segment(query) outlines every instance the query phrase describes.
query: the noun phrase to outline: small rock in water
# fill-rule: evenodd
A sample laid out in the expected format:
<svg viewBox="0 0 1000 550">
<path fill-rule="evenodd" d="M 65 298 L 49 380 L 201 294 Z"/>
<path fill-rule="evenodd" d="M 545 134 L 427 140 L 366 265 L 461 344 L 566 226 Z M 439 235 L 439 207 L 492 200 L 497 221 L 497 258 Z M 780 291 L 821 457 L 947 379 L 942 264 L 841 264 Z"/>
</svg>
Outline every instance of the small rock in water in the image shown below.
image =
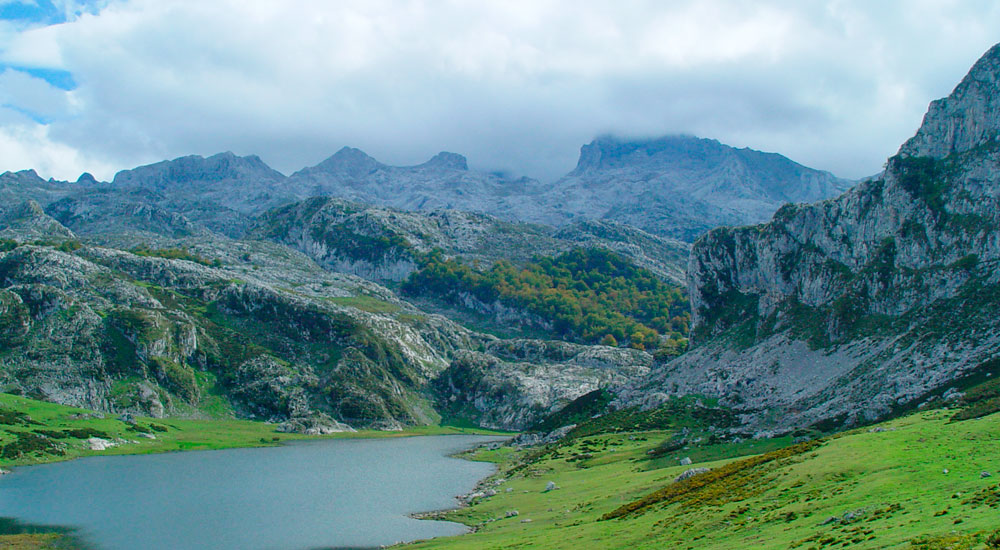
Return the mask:
<svg viewBox="0 0 1000 550">
<path fill-rule="evenodd" d="M 0 468 L 0 475 L 6 475 L 10 473 L 10 471 Z"/>
<path fill-rule="evenodd" d="M 982 471 L 980 475 L 981 478 L 987 478 L 991 477 L 991 474 L 987 471 Z"/>
<path fill-rule="evenodd" d="M 692 461 L 690 457 L 685 457 L 680 460 L 680 465 L 684 465 L 684 466 L 693 464 L 692 463 Z"/>
<path fill-rule="evenodd" d="M 548 492 L 554 490 L 558 488 L 556 484 L 554 482 L 550 481 L 546 484 L 545 490 L 544 488 L 543 492 Z"/>
</svg>

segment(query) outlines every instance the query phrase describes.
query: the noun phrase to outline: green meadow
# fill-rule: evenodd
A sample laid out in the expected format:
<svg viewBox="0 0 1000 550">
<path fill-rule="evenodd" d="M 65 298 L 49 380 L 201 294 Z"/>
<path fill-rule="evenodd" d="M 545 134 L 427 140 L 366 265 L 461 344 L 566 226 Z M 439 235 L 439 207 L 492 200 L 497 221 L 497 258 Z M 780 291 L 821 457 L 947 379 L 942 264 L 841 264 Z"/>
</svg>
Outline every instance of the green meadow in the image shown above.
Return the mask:
<svg viewBox="0 0 1000 550">
<path fill-rule="evenodd" d="M 462 509 L 437 515 L 472 526 L 473 534 L 416 543 L 406 547 L 415 549 L 612 548 L 645 549 L 830 548 L 909 548 L 932 549 L 1000 548 L 1000 414 L 958 422 L 950 421 L 955 411 L 940 408 L 806 443 L 792 444 L 788 439 L 727 443 L 702 447 L 689 454 L 696 463 L 681 467 L 676 456 L 687 456 L 683 449 L 671 459 L 651 458 L 648 453 L 670 436 L 669 432 L 624 433 L 586 437 L 543 451 L 504 449 L 474 452 L 473 459 L 498 462 L 501 471 L 486 484 L 498 493 Z M 673 480 L 688 468 L 712 468 L 709 472 L 675 484 Z M 559 488 L 544 491 L 550 481 Z"/>
</svg>

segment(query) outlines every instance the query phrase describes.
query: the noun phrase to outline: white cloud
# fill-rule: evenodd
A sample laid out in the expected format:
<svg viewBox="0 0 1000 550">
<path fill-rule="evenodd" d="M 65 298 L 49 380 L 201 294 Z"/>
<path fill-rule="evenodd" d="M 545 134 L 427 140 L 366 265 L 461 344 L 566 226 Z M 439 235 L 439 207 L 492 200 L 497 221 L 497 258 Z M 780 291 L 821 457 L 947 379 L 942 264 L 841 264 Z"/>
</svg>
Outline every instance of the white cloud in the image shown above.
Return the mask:
<svg viewBox="0 0 1000 550">
<path fill-rule="evenodd" d="M 35 169 L 41 176 L 67 180 L 74 180 L 81 174 L 88 171 L 103 177 L 113 173 L 115 167 L 97 159 L 88 158 L 75 148 L 52 140 L 48 134 L 46 126 L 37 124 L 8 109 L 0 108 L 0 163 L 1 171 L 13 171 Z"/>
<path fill-rule="evenodd" d="M 43 119 L 64 118 L 72 115 L 72 93 L 51 86 L 44 80 L 30 75 L 22 71 L 12 69 L 0 70 L 0 105 L 12 105 Z"/>
<path fill-rule="evenodd" d="M 572 168 L 579 146 L 603 131 L 636 136 L 688 132 L 738 145 L 780 152 L 806 164 L 855 178 L 875 171 L 916 128 L 929 100 L 947 94 L 977 57 L 991 45 L 1000 26 L 1000 5 L 987 1 L 834 1 L 809 3 L 776 0 L 748 3 L 735 0 L 590 2 L 546 0 L 515 2 L 415 1 L 205 1 L 137 0 L 109 3 L 96 15 L 77 8 L 69 23 L 0 35 L 0 62 L 69 70 L 79 84 L 42 134 L 50 145 L 76 152 L 73 163 L 93 159 L 102 165 L 123 167 L 191 153 L 209 154 L 228 149 L 243 154 L 256 153 L 285 173 L 317 162 L 343 145 L 354 145 L 390 163 L 418 163 L 442 149 L 467 154 L 473 167 L 511 170 L 551 180 Z"/>
</svg>

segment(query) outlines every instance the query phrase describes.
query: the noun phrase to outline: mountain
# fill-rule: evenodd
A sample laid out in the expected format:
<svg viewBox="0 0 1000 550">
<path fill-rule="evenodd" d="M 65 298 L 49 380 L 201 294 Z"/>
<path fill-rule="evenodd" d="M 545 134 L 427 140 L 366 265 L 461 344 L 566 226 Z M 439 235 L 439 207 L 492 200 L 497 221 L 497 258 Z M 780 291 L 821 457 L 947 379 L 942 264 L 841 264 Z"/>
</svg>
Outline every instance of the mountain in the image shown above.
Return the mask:
<svg viewBox="0 0 1000 550">
<path fill-rule="evenodd" d="M 109 186 L 113 193 L 139 189 L 149 192 L 147 200 L 152 204 L 183 215 L 211 229 L 235 237 L 247 229 L 249 216 L 263 212 L 269 208 L 301 198 L 287 184 L 285 176 L 269 167 L 256 155 L 243 157 L 226 152 L 207 157 L 193 155 L 156 163 L 118 172 Z"/>
<path fill-rule="evenodd" d="M 528 207 L 523 198 L 537 193 L 539 182 L 524 177 L 515 179 L 495 174 L 470 170 L 465 157 L 454 153 L 442 152 L 421 165 L 400 167 L 382 164 L 358 149 L 345 147 L 316 166 L 306 168 L 291 175 L 288 182 L 301 196 L 331 196 L 361 203 L 417 211 L 451 209 L 468 211 L 497 213 L 512 209 L 512 215 L 507 219 L 519 219 L 517 211 Z"/>
<path fill-rule="evenodd" d="M 269 167 L 256 155 L 241 157 L 228 151 L 207 158 L 193 155 L 156 163 L 118 172 L 114 177 L 111 186 L 118 188 L 138 187 L 162 193 L 196 195 L 204 199 L 212 200 L 228 208 L 247 214 L 264 210 L 285 188 L 283 175 Z"/>
<path fill-rule="evenodd" d="M 576 168 L 550 187 L 540 199 L 546 208 L 546 216 L 535 220 L 554 224 L 573 219 L 606 219 L 625 223 L 652 233 L 690 241 L 713 227 L 761 222 L 769 218 L 782 204 L 814 201 L 836 196 L 851 186 L 852 182 L 798 164 L 778 154 L 729 147 L 714 140 L 683 136 L 669 136 L 656 139 L 631 141 L 602 137 L 583 147 Z"/>
<path fill-rule="evenodd" d="M 346 147 L 314 167 L 303 169 L 289 177 L 289 185 L 299 196 L 331 196 L 362 203 L 413 211 L 449 209 L 486 213 L 508 220 L 558 225 L 584 220 L 605 220 L 625 223 L 658 235 L 689 241 L 715 226 L 763 222 L 785 202 L 808 202 L 835 196 L 853 183 L 800 165 L 780 155 L 726 146 L 716 141 L 685 136 L 670 136 L 652 140 L 626 141 L 604 136 L 582 147 L 577 168 L 550 186 L 528 178 L 514 178 L 470 170 L 464 156 L 442 152 L 421 166 L 397 167 L 382 164 L 360 150 Z"/>
<path fill-rule="evenodd" d="M 624 392 L 626 402 L 652 404 L 676 393 L 705 393 L 739 408 L 758 426 L 786 427 L 825 421 L 838 425 L 851 425 L 924 403 L 927 399 L 944 394 L 954 396 L 969 381 L 992 375 L 1000 348 L 1000 269 L 1000 85 L 1000 44 L 987 52 L 947 98 L 932 103 L 918 132 L 890 159 L 882 176 L 864 182 L 837 198 L 809 205 L 785 205 L 764 225 L 713 230 L 694 244 L 688 271 L 693 320 L 691 353 L 656 367 L 650 379 Z"/>
<path fill-rule="evenodd" d="M 350 202 L 339 199 L 317 197 L 270 210 L 261 216 L 248 237 L 277 241 L 301 251 L 332 271 L 350 273 L 376 281 L 401 281 L 416 269 L 420 258 L 435 249 L 468 262 L 480 262 L 487 266 L 502 259 L 522 264 L 536 256 L 553 256 L 576 247 L 599 247 L 617 252 L 668 281 L 682 284 L 688 251 L 687 243 L 655 236 L 627 226 L 610 222 L 582 222 L 559 228 L 541 225 L 511 222 L 483 214 L 449 210 L 420 213 Z"/>
<path fill-rule="evenodd" d="M 489 214 L 510 222 L 528 222 L 557 226 L 586 221 L 608 221 L 626 224 L 656 235 L 690 242 L 712 227 L 761 222 L 786 202 L 807 202 L 835 196 L 853 183 L 797 164 L 780 155 L 730 147 L 716 141 L 685 136 L 673 136 L 650 140 L 626 141 L 604 136 L 583 147 L 577 168 L 551 186 L 534 180 L 471 170 L 464 156 L 444 151 L 419 166 L 386 166 L 356 148 L 345 147 L 315 166 L 305 168 L 286 178 L 253 155 L 244 157 L 228 152 L 206 157 L 191 155 L 118 172 L 111 183 L 96 182 L 91 174 L 83 174 L 76 183 L 44 181 L 31 171 L 2 174 L 0 193 L 10 203 L 33 199 L 43 206 L 70 195 L 111 194 L 104 202 L 114 202 L 118 194 L 144 192 L 143 203 L 185 216 L 190 221 L 231 237 L 240 237 L 253 225 L 251 218 L 270 209 L 317 196 L 333 197 L 368 205 L 423 212 L 450 210 Z"/>
</svg>

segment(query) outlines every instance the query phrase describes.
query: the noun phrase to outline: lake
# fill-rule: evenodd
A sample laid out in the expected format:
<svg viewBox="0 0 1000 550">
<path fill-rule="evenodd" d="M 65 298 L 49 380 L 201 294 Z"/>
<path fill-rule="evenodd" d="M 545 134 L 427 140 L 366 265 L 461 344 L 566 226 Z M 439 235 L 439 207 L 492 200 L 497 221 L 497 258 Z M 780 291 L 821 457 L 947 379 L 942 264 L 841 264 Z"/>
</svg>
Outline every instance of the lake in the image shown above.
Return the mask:
<svg viewBox="0 0 1000 550">
<path fill-rule="evenodd" d="M 368 547 L 466 532 L 466 528 L 458 523 L 412 520 L 406 514 L 455 507 L 455 496 L 472 490 L 478 481 L 494 472 L 493 464 L 461 460 L 447 456 L 497 437 L 453 435 L 376 439 L 334 439 L 293 443 L 280 447 L 200 451 L 134 456 L 92 457 L 59 463 L 16 468 L 12 474 L 0 478 L 0 517 L 11 517 L 25 523 L 76 527 L 87 542 L 102 550 L 137 549 L 289 550 L 348 547 Z"/>
</svg>

